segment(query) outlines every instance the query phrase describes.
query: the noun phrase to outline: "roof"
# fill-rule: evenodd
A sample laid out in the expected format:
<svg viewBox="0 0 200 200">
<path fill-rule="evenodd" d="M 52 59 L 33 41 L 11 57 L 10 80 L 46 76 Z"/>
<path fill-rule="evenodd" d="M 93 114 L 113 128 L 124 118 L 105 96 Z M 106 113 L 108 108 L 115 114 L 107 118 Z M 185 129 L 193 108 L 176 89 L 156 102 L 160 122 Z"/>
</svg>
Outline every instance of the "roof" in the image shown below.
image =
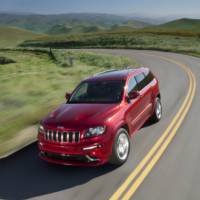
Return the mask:
<svg viewBox="0 0 200 200">
<path fill-rule="evenodd" d="M 140 72 L 140 71 L 144 71 L 145 68 L 129 68 L 127 69 L 115 69 L 107 71 L 101 72 L 97 74 L 96 74 L 93 76 L 86 79 L 85 81 L 89 81 L 104 80 L 126 80 L 129 75 Z"/>
</svg>

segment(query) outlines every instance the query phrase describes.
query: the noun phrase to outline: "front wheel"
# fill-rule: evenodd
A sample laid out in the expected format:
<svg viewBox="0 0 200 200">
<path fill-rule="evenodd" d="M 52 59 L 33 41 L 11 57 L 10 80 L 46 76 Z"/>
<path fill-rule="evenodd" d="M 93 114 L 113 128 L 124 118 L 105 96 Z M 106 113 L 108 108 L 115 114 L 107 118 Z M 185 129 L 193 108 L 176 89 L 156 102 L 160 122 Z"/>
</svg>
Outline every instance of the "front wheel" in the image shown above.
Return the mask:
<svg viewBox="0 0 200 200">
<path fill-rule="evenodd" d="M 130 151 L 130 144 L 128 132 L 124 128 L 120 128 L 117 133 L 115 137 L 114 143 L 113 145 L 112 154 L 110 159 L 110 163 L 116 165 L 121 165 L 126 162 L 127 159 Z"/>
<path fill-rule="evenodd" d="M 162 114 L 162 106 L 161 101 L 159 97 L 157 97 L 155 101 L 155 106 L 153 114 L 151 117 L 151 121 L 155 123 L 161 120 Z"/>
</svg>

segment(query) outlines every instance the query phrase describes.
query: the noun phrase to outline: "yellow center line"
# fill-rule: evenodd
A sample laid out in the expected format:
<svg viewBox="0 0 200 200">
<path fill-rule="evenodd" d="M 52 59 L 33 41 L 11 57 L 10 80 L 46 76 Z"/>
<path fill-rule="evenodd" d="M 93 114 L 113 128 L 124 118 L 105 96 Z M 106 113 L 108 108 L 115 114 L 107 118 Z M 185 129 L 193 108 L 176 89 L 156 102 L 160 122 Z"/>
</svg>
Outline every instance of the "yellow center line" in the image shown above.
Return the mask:
<svg viewBox="0 0 200 200">
<path fill-rule="evenodd" d="M 171 132 L 171 133 L 167 139 L 156 154 L 137 179 L 129 189 L 127 193 L 126 193 L 122 199 L 125 200 L 127 200 L 131 198 L 136 191 L 137 189 L 141 184 L 149 173 L 150 173 L 154 166 L 158 161 L 176 134 L 178 129 L 181 125 L 184 119 L 187 114 L 192 103 L 193 98 L 190 98 L 190 100 L 187 105 L 186 110 L 185 108 L 184 112 L 181 116 L 179 120 Z M 195 91 L 195 90 L 193 87 L 192 95 L 194 95 Z"/>
<path fill-rule="evenodd" d="M 145 177 L 146 177 L 158 160 L 164 152 L 168 145 L 175 135 L 182 122 L 186 115 L 190 107 L 195 93 L 196 85 L 195 78 L 191 71 L 187 66 L 175 60 L 168 58 L 160 56 L 153 55 L 151 54 L 146 54 L 149 56 L 159 57 L 160 58 L 167 61 L 177 65 L 182 68 L 187 73 L 189 80 L 189 89 L 187 93 L 186 97 L 182 105 L 170 124 L 162 135 L 144 158 L 133 171 L 124 182 L 118 189 L 111 197 L 110 200 L 116 200 L 120 198 L 121 196 L 127 189 L 131 183 L 142 170 L 146 164 L 150 161 L 150 162 L 143 172 L 137 179 L 133 184 L 126 194 L 125 193 L 124 199 L 129 199 L 134 193 L 139 186 L 143 181 Z M 160 146 L 164 141 L 166 142 L 164 143 L 151 161 L 150 160 Z M 169 135 L 170 131 L 172 132 L 166 141 L 165 140 L 168 135 Z M 164 148 L 163 152 L 160 150 Z M 158 159 L 154 159 L 154 158 L 158 158 Z M 163 153 L 158 153 L 161 152 Z"/>
</svg>

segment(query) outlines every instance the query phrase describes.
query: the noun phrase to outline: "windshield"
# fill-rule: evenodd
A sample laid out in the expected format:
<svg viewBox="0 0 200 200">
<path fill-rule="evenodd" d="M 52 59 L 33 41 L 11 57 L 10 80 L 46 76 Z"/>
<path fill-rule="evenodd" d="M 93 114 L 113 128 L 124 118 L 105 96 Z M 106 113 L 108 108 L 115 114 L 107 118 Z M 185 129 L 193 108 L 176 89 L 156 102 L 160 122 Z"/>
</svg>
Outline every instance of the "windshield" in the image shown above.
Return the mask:
<svg viewBox="0 0 200 200">
<path fill-rule="evenodd" d="M 90 81 L 81 83 L 79 87 L 75 90 L 68 102 L 69 103 L 117 103 L 121 101 L 122 99 L 124 89 L 125 81 L 120 80 L 116 80 L 114 81 Z"/>
</svg>

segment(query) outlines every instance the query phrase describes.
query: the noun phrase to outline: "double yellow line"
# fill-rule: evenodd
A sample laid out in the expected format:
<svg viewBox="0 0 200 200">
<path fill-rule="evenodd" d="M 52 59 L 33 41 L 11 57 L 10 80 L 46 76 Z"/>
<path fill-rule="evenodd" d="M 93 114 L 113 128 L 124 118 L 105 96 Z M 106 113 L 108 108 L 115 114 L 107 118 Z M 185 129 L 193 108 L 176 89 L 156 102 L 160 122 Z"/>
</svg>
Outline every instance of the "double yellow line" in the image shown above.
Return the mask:
<svg viewBox="0 0 200 200">
<path fill-rule="evenodd" d="M 188 112 L 191 106 L 193 99 L 195 95 L 196 87 L 196 80 L 194 75 L 190 69 L 184 64 L 180 62 L 173 59 L 155 55 L 149 54 L 144 54 L 151 56 L 159 58 L 163 60 L 174 64 L 182 68 L 186 73 L 188 77 L 189 81 L 189 89 L 183 103 L 180 108 L 178 112 L 162 135 L 157 141 L 144 158 L 131 173 L 128 177 L 123 183 L 111 197 L 109 200 L 116 200 L 120 199 L 125 200 L 129 200 L 135 193 L 138 188 L 151 171 L 162 155 L 165 151 L 177 132 Z"/>
</svg>

